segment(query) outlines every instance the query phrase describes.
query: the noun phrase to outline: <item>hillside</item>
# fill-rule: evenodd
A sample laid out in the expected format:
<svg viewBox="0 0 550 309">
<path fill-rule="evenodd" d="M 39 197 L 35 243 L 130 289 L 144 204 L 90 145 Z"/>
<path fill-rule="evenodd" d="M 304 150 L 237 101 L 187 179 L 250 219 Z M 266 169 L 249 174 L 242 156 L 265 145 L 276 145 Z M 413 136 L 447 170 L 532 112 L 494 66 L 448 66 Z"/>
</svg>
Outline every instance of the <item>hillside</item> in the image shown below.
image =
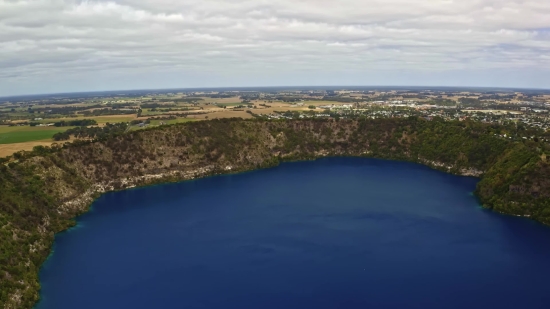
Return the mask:
<svg viewBox="0 0 550 309">
<path fill-rule="evenodd" d="M 509 128 L 472 122 L 446 122 L 435 119 L 430 122 L 420 118 L 405 119 L 353 120 L 316 120 L 270 121 L 227 119 L 188 123 L 120 134 L 92 142 L 78 142 L 62 147 L 47 148 L 39 147 L 31 153 L 19 153 L 15 157 L 18 161 L 0 165 L 0 303 L 5 308 L 32 308 L 39 296 L 38 270 L 48 256 L 55 234 L 73 225 L 75 216 L 86 211 L 93 199 L 103 192 L 160 182 L 185 180 L 209 175 L 242 171 L 273 166 L 282 161 L 313 159 L 325 156 L 361 156 L 417 162 L 451 173 L 481 177 L 476 193 L 484 206 L 506 214 L 530 217 L 545 224 L 550 224 L 550 166 L 545 154 L 550 154 L 550 146 L 537 140 L 514 141 L 499 137 L 498 133 Z"/>
</svg>

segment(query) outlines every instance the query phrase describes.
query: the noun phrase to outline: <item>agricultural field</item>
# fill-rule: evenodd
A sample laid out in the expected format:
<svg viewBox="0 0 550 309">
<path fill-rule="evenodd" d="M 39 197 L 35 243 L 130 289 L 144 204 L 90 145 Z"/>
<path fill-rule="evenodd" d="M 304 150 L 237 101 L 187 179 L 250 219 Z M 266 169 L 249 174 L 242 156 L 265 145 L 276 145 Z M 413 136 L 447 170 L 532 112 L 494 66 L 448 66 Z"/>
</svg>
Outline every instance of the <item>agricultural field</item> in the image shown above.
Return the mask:
<svg viewBox="0 0 550 309">
<path fill-rule="evenodd" d="M 0 144 L 11 144 L 29 142 L 34 141 L 47 140 L 51 140 L 52 136 L 57 133 L 65 131 L 72 127 L 41 127 L 19 126 L 15 126 L 11 127 L 7 126 L 0 126 Z"/>
<path fill-rule="evenodd" d="M 82 117 L 84 118 L 91 119 L 95 120 L 98 124 L 112 123 L 127 122 L 137 119 L 136 115 L 132 114 L 128 115 L 109 115 L 105 116 L 87 117 Z"/>
<path fill-rule="evenodd" d="M 202 103 L 206 103 L 225 104 L 239 104 L 243 101 L 237 96 L 234 97 L 224 98 L 218 98 L 202 97 L 200 98 L 204 100 L 202 101 L 200 102 Z"/>
<path fill-rule="evenodd" d="M 30 127 L 31 123 L 49 124 L 61 121 L 70 121 L 86 119 L 91 119 L 96 121 L 99 127 L 106 127 L 107 123 L 113 124 L 120 123 L 131 123 L 127 130 L 139 130 L 146 127 L 187 122 L 194 121 L 236 117 L 243 118 L 249 118 L 253 117 L 250 111 L 256 114 L 271 114 L 278 111 L 295 111 L 300 112 L 309 111 L 308 106 L 333 105 L 344 104 L 339 102 L 313 100 L 303 97 L 299 105 L 293 103 L 271 98 L 257 98 L 251 97 L 247 94 L 224 94 L 219 98 L 207 96 L 203 93 L 193 94 L 154 94 L 129 98 L 121 96 L 98 98 L 63 99 L 45 99 L 41 101 L 25 102 L 9 102 L 0 105 L 0 123 L 11 124 L 25 124 L 25 126 L 8 127 L 0 126 L 0 156 L 5 156 L 21 150 L 29 150 L 38 145 L 51 145 L 53 135 L 67 130 L 72 127 Z M 235 108 L 245 104 L 243 100 L 251 100 L 253 108 Z M 137 122 L 147 122 L 145 127 Z M 161 119 L 176 116 L 176 119 Z"/>
<path fill-rule="evenodd" d="M 70 121 L 75 120 L 90 119 L 95 120 L 98 124 L 113 123 L 124 122 L 128 122 L 137 119 L 136 114 L 130 114 L 128 115 L 116 115 L 94 116 L 82 116 L 74 117 L 52 118 L 47 118 L 40 120 L 36 121 L 36 122 L 44 124 L 52 123 L 62 121 Z"/>
<path fill-rule="evenodd" d="M 242 105 L 246 105 L 246 103 L 243 103 L 239 102 L 237 103 L 217 103 L 217 106 L 226 107 L 230 107 Z"/>
<path fill-rule="evenodd" d="M 0 158 L 12 155 L 16 152 L 21 151 L 31 151 L 36 146 L 50 146 L 54 143 L 57 143 L 49 139 L 48 140 L 36 141 L 27 142 L 10 144 L 0 144 Z"/>
<path fill-rule="evenodd" d="M 193 119 L 203 120 L 210 119 L 234 118 L 252 118 L 253 116 L 245 111 L 245 110 L 238 109 L 240 110 L 227 109 L 229 110 L 223 110 L 213 111 L 207 114 L 199 115 L 195 115 L 194 114 Z"/>
<path fill-rule="evenodd" d="M 169 125 L 172 124 L 189 122 L 194 121 L 196 121 L 196 119 L 184 118 L 176 118 L 178 119 L 162 120 L 152 120 L 150 121 L 150 125 L 161 125 L 161 121 L 162 122 Z"/>
</svg>

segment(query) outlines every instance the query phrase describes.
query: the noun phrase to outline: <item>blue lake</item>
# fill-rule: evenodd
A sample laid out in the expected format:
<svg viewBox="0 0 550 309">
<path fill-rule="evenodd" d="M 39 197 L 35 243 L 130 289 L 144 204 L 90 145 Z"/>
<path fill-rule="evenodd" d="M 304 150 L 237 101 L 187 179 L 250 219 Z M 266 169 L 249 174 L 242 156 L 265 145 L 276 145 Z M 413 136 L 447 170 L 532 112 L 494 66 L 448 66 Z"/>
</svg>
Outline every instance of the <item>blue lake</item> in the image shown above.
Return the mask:
<svg viewBox="0 0 550 309">
<path fill-rule="evenodd" d="M 274 168 L 235 175 L 225 175 L 181 183 L 149 187 L 105 194 L 95 202 L 90 212 L 78 218 L 78 226 L 56 236 L 54 252 L 41 269 L 42 299 L 36 309 L 183 308 L 535 308 L 550 308 L 550 229 L 527 219 L 505 216 L 481 209 L 472 193 L 477 179 L 454 176 L 409 163 L 357 158 L 331 158 L 310 162 L 286 163 Z"/>
</svg>

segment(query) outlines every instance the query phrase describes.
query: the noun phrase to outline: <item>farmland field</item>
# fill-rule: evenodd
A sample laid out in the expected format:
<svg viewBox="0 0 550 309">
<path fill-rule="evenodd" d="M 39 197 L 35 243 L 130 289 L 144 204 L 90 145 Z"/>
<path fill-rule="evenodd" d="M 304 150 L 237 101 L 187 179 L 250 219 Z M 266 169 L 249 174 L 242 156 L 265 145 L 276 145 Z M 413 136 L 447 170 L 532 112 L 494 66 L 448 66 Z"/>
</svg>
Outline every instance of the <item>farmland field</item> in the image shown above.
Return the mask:
<svg viewBox="0 0 550 309">
<path fill-rule="evenodd" d="M 48 140 L 43 140 L 27 142 L 7 144 L 0 144 L 0 158 L 12 155 L 14 153 L 20 151 L 30 151 L 36 146 L 49 146 L 56 142 L 51 141 L 51 139 L 46 139 Z"/>
<path fill-rule="evenodd" d="M 239 102 L 237 103 L 217 103 L 217 105 L 221 106 L 225 106 L 228 107 L 233 106 L 246 105 L 248 104 L 244 103 Z"/>
<path fill-rule="evenodd" d="M 0 126 L 0 144 L 6 144 L 19 143 L 42 140 L 51 139 L 55 133 L 66 131 L 72 127 L 40 127 L 18 126 L 11 127 L 5 126 Z"/>
<path fill-rule="evenodd" d="M 109 122 L 109 123 L 128 122 L 136 119 L 136 114 L 129 114 L 127 115 L 114 115 L 92 116 L 84 116 L 80 115 L 79 117 L 72 117 L 52 118 L 48 118 L 41 120 L 37 121 L 37 122 L 45 124 L 49 123 L 53 123 L 61 121 L 70 121 L 86 119 L 91 119 L 95 120 L 99 124 L 103 124 Z"/>
<path fill-rule="evenodd" d="M 150 124 L 153 125 L 160 125 L 160 122 L 163 122 L 167 124 L 171 124 L 182 123 L 186 122 L 195 121 L 195 119 L 183 118 L 177 118 L 179 119 L 161 120 L 151 120 Z"/>
<path fill-rule="evenodd" d="M 83 118 L 87 118 L 96 120 L 98 124 L 107 123 L 111 123 L 128 122 L 136 119 L 136 115 L 134 114 L 131 114 L 127 115 L 109 115 L 103 116 L 85 117 Z"/>
</svg>

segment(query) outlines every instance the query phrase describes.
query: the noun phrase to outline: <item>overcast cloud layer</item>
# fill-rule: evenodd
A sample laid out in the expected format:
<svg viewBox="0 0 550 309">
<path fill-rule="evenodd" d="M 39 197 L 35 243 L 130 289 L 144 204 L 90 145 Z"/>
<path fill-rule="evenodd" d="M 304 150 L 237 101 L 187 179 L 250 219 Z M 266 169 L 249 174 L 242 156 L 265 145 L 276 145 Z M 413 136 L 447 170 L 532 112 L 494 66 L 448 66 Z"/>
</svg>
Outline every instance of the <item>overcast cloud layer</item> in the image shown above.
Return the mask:
<svg viewBox="0 0 550 309">
<path fill-rule="evenodd" d="M 42 0 L 0 0 L 0 95 L 120 89 L 223 86 L 312 85 L 440 85 L 550 88 L 550 0 L 218 0 L 126 0 L 104 1 Z"/>
</svg>

